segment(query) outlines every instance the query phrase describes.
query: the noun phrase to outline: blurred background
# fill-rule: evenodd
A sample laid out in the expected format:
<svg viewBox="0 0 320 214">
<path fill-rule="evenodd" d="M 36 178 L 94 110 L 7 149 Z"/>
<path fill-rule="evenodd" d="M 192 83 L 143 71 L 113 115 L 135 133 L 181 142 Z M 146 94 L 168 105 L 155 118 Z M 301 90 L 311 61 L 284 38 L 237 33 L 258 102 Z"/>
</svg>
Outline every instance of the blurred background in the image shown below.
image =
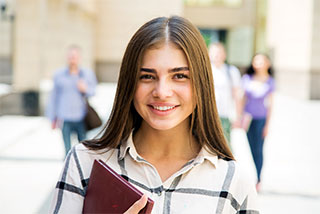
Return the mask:
<svg viewBox="0 0 320 214">
<path fill-rule="evenodd" d="M 59 132 L 50 129 L 50 124 L 43 116 L 49 93 L 52 88 L 52 78 L 55 71 L 66 63 L 66 48 L 72 44 L 78 44 L 82 49 L 82 66 L 94 69 L 99 83 L 96 96 L 91 100 L 105 121 L 111 109 L 121 60 L 127 44 L 134 32 L 144 23 L 154 17 L 161 16 L 179 15 L 188 19 L 198 27 L 207 43 L 221 41 L 226 45 L 228 62 L 238 67 L 242 73 L 250 64 L 253 54 L 260 52 L 270 55 L 275 74 L 276 88 L 275 106 L 270 134 L 266 140 L 266 156 L 262 190 L 259 196 L 263 213 L 320 213 L 320 184 L 319 159 L 320 143 L 319 136 L 320 102 L 320 0 L 160 0 L 0 0 L 0 176 L 0 213 L 46 213 L 52 190 L 60 172 L 64 157 L 62 140 Z M 248 167 L 248 173 L 254 173 L 253 165 L 248 148 L 245 134 L 239 130 L 234 130 L 232 134 L 236 157 Z M 94 137 L 98 129 L 89 134 Z"/>
<path fill-rule="evenodd" d="M 2 91 L 7 96 L 1 96 L 0 107 L 0 114 L 42 114 L 44 92 L 54 71 L 65 63 L 65 50 L 71 44 L 77 43 L 83 50 L 83 65 L 95 70 L 99 82 L 116 82 L 120 63 L 126 44 L 138 27 L 151 18 L 158 16 L 166 16 L 174 14 L 184 16 L 198 26 L 207 42 L 222 41 L 226 46 L 228 54 L 228 62 L 237 66 L 243 71 L 250 63 L 252 55 L 257 52 L 268 53 L 272 59 L 277 85 L 277 90 L 296 97 L 306 99 L 320 99 L 320 60 L 316 60 L 320 55 L 320 0 L 309 0 L 305 1 L 295 0 L 169 0 L 162 1 L 148 0 L 138 0 L 134 1 L 126 0 L 113 1 L 109 0 L 0 0 L 0 80 Z"/>
</svg>

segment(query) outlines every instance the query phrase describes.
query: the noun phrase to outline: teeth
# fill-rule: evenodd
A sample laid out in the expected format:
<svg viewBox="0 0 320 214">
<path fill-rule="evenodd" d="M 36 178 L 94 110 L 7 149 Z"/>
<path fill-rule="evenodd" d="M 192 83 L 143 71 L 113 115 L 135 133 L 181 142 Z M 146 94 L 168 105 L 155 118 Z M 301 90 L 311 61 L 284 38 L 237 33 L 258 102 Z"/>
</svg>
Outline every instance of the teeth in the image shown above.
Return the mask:
<svg viewBox="0 0 320 214">
<path fill-rule="evenodd" d="M 174 108 L 174 106 L 153 106 L 153 108 L 157 110 L 164 111 L 169 110 Z"/>
</svg>

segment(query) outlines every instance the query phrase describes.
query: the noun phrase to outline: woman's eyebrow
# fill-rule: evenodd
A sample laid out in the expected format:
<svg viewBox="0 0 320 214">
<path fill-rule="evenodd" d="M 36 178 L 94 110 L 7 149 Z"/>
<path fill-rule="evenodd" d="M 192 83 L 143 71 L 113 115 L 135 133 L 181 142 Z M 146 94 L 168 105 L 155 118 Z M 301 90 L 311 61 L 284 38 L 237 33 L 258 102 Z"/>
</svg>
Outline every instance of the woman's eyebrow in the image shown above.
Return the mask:
<svg viewBox="0 0 320 214">
<path fill-rule="evenodd" d="M 176 72 L 185 71 L 189 71 L 189 67 L 177 67 L 169 70 L 172 72 Z"/>
<path fill-rule="evenodd" d="M 178 67 L 174 68 L 170 69 L 169 73 L 170 72 L 176 72 L 185 71 L 189 71 L 189 67 Z M 141 68 L 140 71 L 151 73 L 156 73 L 156 70 L 155 69 L 147 68 Z"/>
<path fill-rule="evenodd" d="M 143 68 L 141 68 L 140 71 L 142 71 L 150 73 L 156 73 L 155 69 Z"/>
</svg>

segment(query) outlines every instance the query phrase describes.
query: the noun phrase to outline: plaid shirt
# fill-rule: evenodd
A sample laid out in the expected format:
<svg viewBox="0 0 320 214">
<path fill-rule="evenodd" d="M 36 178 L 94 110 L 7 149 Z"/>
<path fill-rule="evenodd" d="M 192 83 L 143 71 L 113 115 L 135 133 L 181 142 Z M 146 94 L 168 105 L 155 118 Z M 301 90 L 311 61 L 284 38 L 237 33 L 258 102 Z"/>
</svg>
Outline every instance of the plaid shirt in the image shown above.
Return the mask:
<svg viewBox="0 0 320 214">
<path fill-rule="evenodd" d="M 203 148 L 195 159 L 191 160 L 164 182 L 162 182 L 160 176 L 154 167 L 140 156 L 135 149 L 131 135 L 127 142 L 122 143 L 117 149 L 111 149 L 103 153 L 89 150 L 81 144 L 76 145 L 69 153 L 66 159 L 62 173 L 56 187 L 50 210 L 50 213 L 64 213 L 69 214 L 82 213 L 83 202 L 94 159 L 102 159 L 118 173 L 127 179 L 137 188 L 148 195 L 155 203 L 152 212 L 154 214 L 162 213 L 166 214 L 173 213 L 199 213 L 203 214 L 208 213 L 247 213 L 254 214 L 258 213 L 256 206 L 256 192 L 253 183 L 240 172 L 238 164 L 234 161 L 225 160 L 213 155 Z"/>
</svg>

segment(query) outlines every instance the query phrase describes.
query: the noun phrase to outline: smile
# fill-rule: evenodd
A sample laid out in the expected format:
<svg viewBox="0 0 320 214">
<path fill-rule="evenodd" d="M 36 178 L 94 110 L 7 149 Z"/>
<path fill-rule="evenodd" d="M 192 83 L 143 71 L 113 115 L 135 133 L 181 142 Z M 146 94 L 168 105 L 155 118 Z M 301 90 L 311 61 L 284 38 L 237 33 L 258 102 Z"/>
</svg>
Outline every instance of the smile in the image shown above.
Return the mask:
<svg viewBox="0 0 320 214">
<path fill-rule="evenodd" d="M 149 106 L 158 111 L 162 111 L 163 112 L 171 110 L 175 108 L 177 106 L 161 106 L 151 105 Z"/>
</svg>

